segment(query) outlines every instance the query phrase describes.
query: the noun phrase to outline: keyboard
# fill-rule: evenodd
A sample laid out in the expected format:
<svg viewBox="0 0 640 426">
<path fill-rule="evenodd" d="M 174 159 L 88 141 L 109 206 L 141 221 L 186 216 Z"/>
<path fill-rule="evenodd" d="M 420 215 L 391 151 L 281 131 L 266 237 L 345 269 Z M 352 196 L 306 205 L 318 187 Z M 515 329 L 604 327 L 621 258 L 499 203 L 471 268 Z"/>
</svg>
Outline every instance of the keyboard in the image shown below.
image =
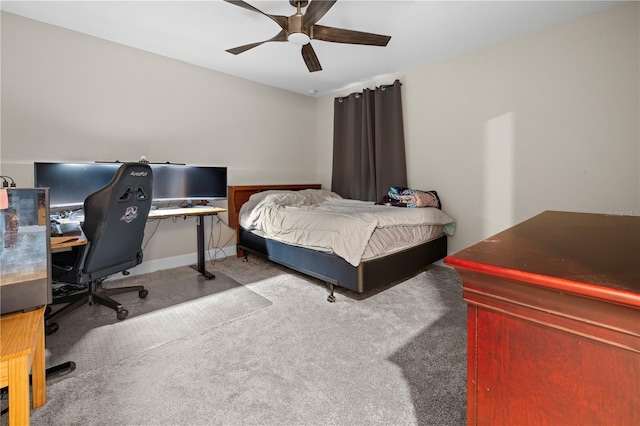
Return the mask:
<svg viewBox="0 0 640 426">
<path fill-rule="evenodd" d="M 51 236 L 79 236 L 83 233 L 79 224 L 73 222 L 65 223 L 59 223 L 51 222 L 50 227 L 51 225 Z"/>
</svg>

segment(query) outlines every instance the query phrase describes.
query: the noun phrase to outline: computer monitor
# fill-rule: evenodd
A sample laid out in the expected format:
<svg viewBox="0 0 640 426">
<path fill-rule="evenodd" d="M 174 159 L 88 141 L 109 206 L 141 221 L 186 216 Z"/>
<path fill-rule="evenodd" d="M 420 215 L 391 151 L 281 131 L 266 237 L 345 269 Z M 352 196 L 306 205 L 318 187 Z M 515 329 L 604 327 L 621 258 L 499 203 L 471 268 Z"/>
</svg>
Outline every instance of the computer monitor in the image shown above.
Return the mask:
<svg viewBox="0 0 640 426">
<path fill-rule="evenodd" d="M 111 179 L 122 163 L 61 163 L 35 162 L 34 167 L 34 181 L 36 186 L 49 188 L 51 209 L 82 207 L 86 197 L 106 185 Z M 152 197 L 154 201 L 191 200 L 221 200 L 226 199 L 227 181 L 227 167 L 221 167 L 177 165 L 164 164 L 150 164 L 153 171 L 153 186 Z"/>
<path fill-rule="evenodd" d="M 203 167 L 183 165 L 155 164 L 151 164 L 153 175 L 153 189 L 152 196 L 155 201 L 188 200 L 224 200 L 227 196 L 227 171 L 226 167 Z"/>
<path fill-rule="evenodd" d="M 29 310 L 51 303 L 50 252 L 50 232 L 48 192 L 47 188 L 0 188 L 0 265 L 0 314 L 23 310 Z"/>
<path fill-rule="evenodd" d="M 72 208 L 82 207 L 86 197 L 106 185 L 110 181 L 121 164 L 115 163 L 34 163 L 34 186 L 49 188 L 50 208 Z"/>
</svg>

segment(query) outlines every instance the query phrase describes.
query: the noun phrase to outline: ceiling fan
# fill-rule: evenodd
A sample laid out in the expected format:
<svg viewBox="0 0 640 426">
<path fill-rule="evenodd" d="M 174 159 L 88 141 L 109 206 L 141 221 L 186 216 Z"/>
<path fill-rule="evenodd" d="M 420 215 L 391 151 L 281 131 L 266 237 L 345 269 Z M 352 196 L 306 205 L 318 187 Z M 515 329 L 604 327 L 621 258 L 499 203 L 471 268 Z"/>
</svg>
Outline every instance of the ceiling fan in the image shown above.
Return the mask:
<svg viewBox="0 0 640 426">
<path fill-rule="evenodd" d="M 324 26 L 316 24 L 338 0 L 289 0 L 290 4 L 297 8 L 297 12 L 291 16 L 272 15 L 265 13 L 245 2 L 240 0 L 224 0 L 235 5 L 264 15 L 271 19 L 281 27 L 281 31 L 270 39 L 233 48 L 226 51 L 235 55 L 239 54 L 267 42 L 283 42 L 287 41 L 302 46 L 302 56 L 310 72 L 323 70 L 309 40 L 320 40 L 330 42 L 379 46 L 386 46 L 391 38 L 390 36 L 381 35 L 345 29 Z M 308 6 L 305 14 L 301 14 L 301 8 Z"/>
</svg>

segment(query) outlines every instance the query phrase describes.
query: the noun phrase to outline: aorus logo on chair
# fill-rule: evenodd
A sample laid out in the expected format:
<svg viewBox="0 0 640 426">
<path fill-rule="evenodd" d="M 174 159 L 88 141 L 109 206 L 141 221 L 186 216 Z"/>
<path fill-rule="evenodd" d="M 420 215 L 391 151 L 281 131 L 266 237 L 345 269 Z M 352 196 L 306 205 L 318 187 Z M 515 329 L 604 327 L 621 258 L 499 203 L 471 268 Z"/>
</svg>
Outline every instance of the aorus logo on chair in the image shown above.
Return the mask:
<svg viewBox="0 0 640 426">
<path fill-rule="evenodd" d="M 135 218 L 136 219 L 138 214 L 136 206 L 131 206 L 126 208 L 124 215 L 122 216 L 120 220 L 122 220 L 128 223 L 132 222 Z"/>
</svg>

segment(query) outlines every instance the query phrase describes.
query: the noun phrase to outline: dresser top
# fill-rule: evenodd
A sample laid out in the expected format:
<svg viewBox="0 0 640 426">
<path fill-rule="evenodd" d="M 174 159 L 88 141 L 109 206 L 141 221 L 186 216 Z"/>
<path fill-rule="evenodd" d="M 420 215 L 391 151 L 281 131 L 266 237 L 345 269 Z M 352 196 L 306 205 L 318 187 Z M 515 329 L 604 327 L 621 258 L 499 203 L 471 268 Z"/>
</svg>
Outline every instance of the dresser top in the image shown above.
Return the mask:
<svg viewBox="0 0 640 426">
<path fill-rule="evenodd" d="M 640 216 L 617 216 L 600 214 L 546 211 L 534 217 L 469 247 L 446 258 L 444 262 L 452 266 L 492 273 L 496 271 L 512 271 L 580 283 L 633 293 L 640 295 Z"/>
</svg>

